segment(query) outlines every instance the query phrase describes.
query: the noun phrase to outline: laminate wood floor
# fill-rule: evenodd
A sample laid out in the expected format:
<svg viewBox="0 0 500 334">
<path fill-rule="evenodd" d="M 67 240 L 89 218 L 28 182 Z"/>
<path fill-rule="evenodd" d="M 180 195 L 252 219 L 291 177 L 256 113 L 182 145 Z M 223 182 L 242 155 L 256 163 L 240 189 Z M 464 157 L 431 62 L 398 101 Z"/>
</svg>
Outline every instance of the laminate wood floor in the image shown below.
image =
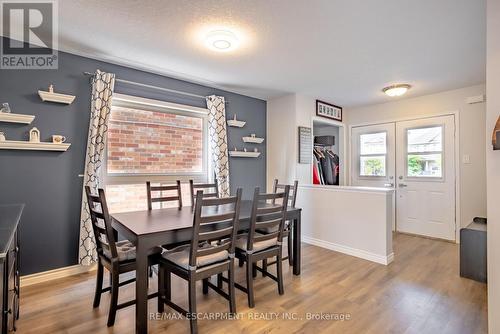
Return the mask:
<svg viewBox="0 0 500 334">
<path fill-rule="evenodd" d="M 458 245 L 446 242 L 398 234 L 394 238 L 395 261 L 390 266 L 385 266 L 309 245 L 303 244 L 302 276 L 294 276 L 285 263 L 285 295 L 279 296 L 275 282 L 260 276 L 255 280 L 255 293 L 256 306 L 253 310 L 247 307 L 245 294 L 237 290 L 237 309 L 240 319 L 198 320 L 200 333 L 429 333 L 487 333 L 487 285 L 459 277 Z M 99 309 L 92 309 L 95 272 L 80 275 L 21 288 L 21 317 L 18 323 L 18 333 L 134 333 L 134 306 L 118 311 L 115 327 L 106 328 L 109 294 L 104 294 Z M 228 309 L 227 302 L 213 291 L 204 296 L 199 285 L 198 310 L 204 316 L 224 316 Z M 149 321 L 149 333 L 189 333 L 189 322 L 185 320 L 153 320 Z M 173 300 L 184 306 L 187 302 L 187 288 L 185 282 L 174 277 L 173 284 Z M 125 301 L 133 297 L 135 289 L 132 284 L 120 290 L 120 301 Z M 237 273 L 236 282 L 244 283 L 244 271 L 242 267 Z M 156 310 L 156 298 L 148 304 L 154 318 Z M 156 289 L 156 277 L 151 282 L 151 290 Z M 174 312 L 167 308 L 167 316 L 175 316 Z M 349 320 L 339 320 L 343 316 Z"/>
</svg>

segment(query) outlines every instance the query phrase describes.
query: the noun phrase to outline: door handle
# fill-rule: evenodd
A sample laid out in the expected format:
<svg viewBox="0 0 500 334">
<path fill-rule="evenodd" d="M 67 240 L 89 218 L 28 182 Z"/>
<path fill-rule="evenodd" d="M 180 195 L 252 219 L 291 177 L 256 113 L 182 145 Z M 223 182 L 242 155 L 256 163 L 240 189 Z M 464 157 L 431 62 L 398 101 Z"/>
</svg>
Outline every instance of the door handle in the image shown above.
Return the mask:
<svg viewBox="0 0 500 334">
<path fill-rule="evenodd" d="M 407 184 L 401 183 L 399 183 L 399 187 L 402 188 L 407 187 Z"/>
<path fill-rule="evenodd" d="M 386 183 L 385 182 L 384 187 L 392 187 L 390 188 L 394 187 L 394 183 Z"/>
</svg>

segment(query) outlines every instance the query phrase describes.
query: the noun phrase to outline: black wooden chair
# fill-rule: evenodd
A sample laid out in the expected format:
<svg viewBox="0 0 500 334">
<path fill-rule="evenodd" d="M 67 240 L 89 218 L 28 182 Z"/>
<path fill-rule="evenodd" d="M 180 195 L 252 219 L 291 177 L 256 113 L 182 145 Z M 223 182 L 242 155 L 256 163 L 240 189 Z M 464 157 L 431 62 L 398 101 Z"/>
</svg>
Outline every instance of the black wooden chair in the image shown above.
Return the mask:
<svg viewBox="0 0 500 334">
<path fill-rule="evenodd" d="M 246 280 L 247 286 L 245 287 L 235 283 L 235 287 L 247 293 L 248 297 L 248 304 L 250 308 L 254 308 L 254 302 L 253 279 L 256 275 L 257 270 L 263 273 L 263 275 L 269 277 L 278 283 L 278 291 L 280 295 L 284 294 L 282 267 L 282 243 L 290 186 L 286 185 L 284 192 L 268 194 L 259 194 L 259 188 L 255 188 L 250 222 L 250 226 L 247 236 L 239 237 L 236 243 L 236 257 L 241 261 L 246 262 Z M 276 256 L 277 272 L 276 276 L 271 274 L 266 270 L 257 266 L 257 261 L 266 260 Z M 257 232 L 264 229 L 271 229 L 274 231 L 265 234 Z M 275 200 L 280 200 L 281 203 L 277 204 Z"/>
<path fill-rule="evenodd" d="M 230 312 L 235 314 L 236 310 L 234 287 L 234 250 L 238 224 L 242 190 L 239 188 L 235 196 L 221 199 L 211 198 L 205 199 L 201 190 L 197 192 L 194 212 L 192 237 L 190 245 L 179 247 L 170 251 L 164 252 L 160 261 L 160 266 L 158 284 L 159 289 L 158 306 L 158 312 L 164 312 L 164 303 L 184 315 L 196 314 L 196 281 L 203 280 L 203 293 L 207 295 L 209 287 L 229 301 Z M 171 301 L 171 273 L 176 275 L 188 281 L 189 304 L 188 311 Z M 210 276 L 228 272 L 228 293 L 209 281 Z M 191 333 L 197 333 L 197 322 L 195 317 L 190 317 L 190 323 Z M 211 240 L 219 240 L 216 244 L 210 243 Z"/>
<path fill-rule="evenodd" d="M 120 282 L 119 279 L 120 274 L 131 272 L 136 270 L 135 251 L 135 247 L 130 241 L 117 241 L 117 233 L 112 227 L 104 190 L 98 188 L 98 195 L 92 195 L 90 187 L 86 186 L 85 188 L 89 211 L 94 233 L 98 257 L 96 287 L 93 305 L 94 308 L 99 307 L 100 303 L 101 294 L 108 291 L 111 291 L 110 305 L 107 325 L 109 327 L 114 325 L 117 310 L 128 306 L 135 305 L 135 300 L 132 300 L 118 305 L 118 297 L 119 287 L 131 283 L 135 282 L 135 278 Z M 102 288 L 103 281 L 104 267 L 110 272 L 110 287 Z M 159 253 L 162 248 L 158 248 L 156 252 L 149 257 L 150 265 L 158 263 Z M 156 297 L 157 293 L 148 296 L 150 299 Z"/>
<path fill-rule="evenodd" d="M 282 258 L 283 261 L 288 260 L 290 266 L 294 265 L 293 264 L 293 256 L 292 251 L 293 247 L 292 232 L 292 222 L 287 220 L 284 227 L 283 238 L 287 238 L 287 249 L 288 255 Z M 298 188 L 298 182 L 297 180 L 290 186 L 290 190 L 288 202 L 288 207 L 295 208 L 297 192 Z M 276 193 L 281 190 L 284 190 L 287 185 L 285 184 L 279 184 L 278 179 L 275 179 L 273 183 L 273 193 Z M 267 271 L 267 266 L 275 264 L 277 262 L 267 262 L 266 258 L 263 262 L 263 269 Z M 270 233 L 269 229 L 258 231 L 264 233 Z"/>
<path fill-rule="evenodd" d="M 189 183 L 190 184 L 191 202 L 194 210 L 197 191 L 198 190 L 203 190 L 203 198 L 219 198 L 218 183 L 216 178 L 214 182 L 214 183 L 195 184 L 193 180 L 190 180 Z M 213 189 L 212 191 L 210 190 Z"/>
<path fill-rule="evenodd" d="M 158 202 L 165 202 L 178 201 L 178 208 L 181 209 L 182 207 L 182 202 L 181 183 L 178 179 L 175 185 L 169 185 L 151 186 L 150 181 L 146 182 L 147 192 L 148 210 L 152 210 L 153 203 Z M 174 196 L 163 196 L 162 192 L 174 191 L 174 190 L 178 193 Z M 155 197 L 153 196 L 153 192 L 160 192 L 160 197 Z"/>
</svg>

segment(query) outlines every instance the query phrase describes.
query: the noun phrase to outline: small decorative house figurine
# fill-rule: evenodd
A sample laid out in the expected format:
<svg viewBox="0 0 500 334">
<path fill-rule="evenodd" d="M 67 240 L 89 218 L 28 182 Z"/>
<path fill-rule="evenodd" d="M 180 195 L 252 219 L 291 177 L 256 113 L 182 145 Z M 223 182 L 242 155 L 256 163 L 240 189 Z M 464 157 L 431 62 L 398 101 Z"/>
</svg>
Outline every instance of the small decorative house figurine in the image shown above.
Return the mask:
<svg viewBox="0 0 500 334">
<path fill-rule="evenodd" d="M 29 131 L 29 141 L 32 142 L 36 142 L 36 143 L 40 142 L 40 131 L 35 127 Z"/>
<path fill-rule="evenodd" d="M 0 132 L 0 142 L 6 141 L 6 137 L 4 132 Z"/>
</svg>

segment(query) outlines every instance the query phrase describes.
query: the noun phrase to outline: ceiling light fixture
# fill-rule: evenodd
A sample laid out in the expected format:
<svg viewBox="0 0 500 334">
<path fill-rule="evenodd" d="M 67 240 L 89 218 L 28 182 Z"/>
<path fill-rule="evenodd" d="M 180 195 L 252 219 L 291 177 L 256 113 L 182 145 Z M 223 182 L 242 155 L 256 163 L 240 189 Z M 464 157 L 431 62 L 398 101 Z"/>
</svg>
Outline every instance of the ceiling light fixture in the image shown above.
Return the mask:
<svg viewBox="0 0 500 334">
<path fill-rule="evenodd" d="M 212 50 L 220 52 L 226 52 L 231 51 L 237 48 L 239 43 L 238 39 L 235 34 L 229 31 L 225 30 L 215 30 L 210 32 L 206 35 L 205 42 L 207 47 Z"/>
<path fill-rule="evenodd" d="M 395 97 L 404 95 L 411 87 L 411 85 L 407 84 L 395 84 L 397 85 L 393 85 L 383 88 L 382 90 L 385 94 L 391 97 Z"/>
</svg>

